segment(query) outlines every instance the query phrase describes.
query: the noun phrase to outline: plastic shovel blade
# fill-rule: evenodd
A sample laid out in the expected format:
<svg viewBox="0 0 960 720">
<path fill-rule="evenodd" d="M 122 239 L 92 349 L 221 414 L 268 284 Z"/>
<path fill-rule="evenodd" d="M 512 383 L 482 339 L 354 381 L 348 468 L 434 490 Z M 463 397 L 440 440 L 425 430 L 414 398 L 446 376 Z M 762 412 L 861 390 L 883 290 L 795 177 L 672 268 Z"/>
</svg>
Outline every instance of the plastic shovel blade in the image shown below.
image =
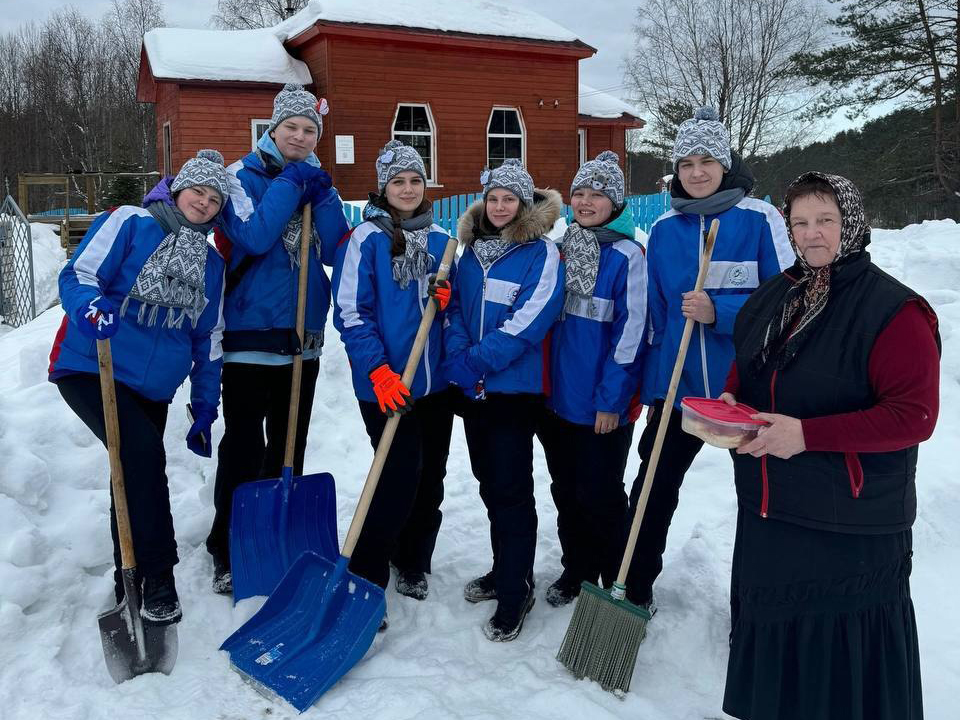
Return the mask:
<svg viewBox="0 0 960 720">
<path fill-rule="evenodd" d="M 374 640 L 386 609 L 384 591 L 376 585 L 347 571 L 348 559 L 340 556 L 335 564 L 314 553 L 305 553 L 298 558 L 260 610 L 223 643 L 220 649 L 229 652 L 232 666 L 266 696 L 282 698 L 302 713 L 362 658 Z"/>
<path fill-rule="evenodd" d="M 98 622 L 107 670 L 114 681 L 118 684 L 141 674 L 159 672 L 169 675 L 172 671 L 178 655 L 178 638 L 176 625 L 158 626 L 143 623 L 138 610 L 129 606 L 125 597 L 118 606 L 99 615 Z"/>
<path fill-rule="evenodd" d="M 230 535 L 230 553 L 234 600 L 260 595 L 269 595 L 296 559 L 304 552 L 312 552 L 334 562 L 339 555 L 337 532 L 335 482 L 329 472 L 294 477 L 290 468 L 284 468 L 284 475 L 279 478 L 245 483 L 236 489 L 233 496 Z"/>
</svg>

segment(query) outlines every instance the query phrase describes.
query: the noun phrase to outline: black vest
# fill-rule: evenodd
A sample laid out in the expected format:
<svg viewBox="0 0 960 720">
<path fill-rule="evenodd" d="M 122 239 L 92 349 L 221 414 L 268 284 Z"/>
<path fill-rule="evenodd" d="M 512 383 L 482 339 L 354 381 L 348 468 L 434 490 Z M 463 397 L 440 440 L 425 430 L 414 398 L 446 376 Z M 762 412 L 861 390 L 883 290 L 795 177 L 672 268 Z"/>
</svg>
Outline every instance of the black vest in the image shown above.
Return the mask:
<svg viewBox="0 0 960 720">
<path fill-rule="evenodd" d="M 864 410 L 876 403 L 868 378 L 868 359 L 877 337 L 908 300 L 920 296 L 872 264 L 868 253 L 864 252 L 838 263 L 834 270 L 829 301 L 809 336 L 786 367 L 777 369 L 773 360 L 758 374 L 751 368 L 771 318 L 781 310 L 786 292 L 795 284 L 787 272 L 765 282 L 746 301 L 735 322 L 734 341 L 740 386 L 737 399 L 764 412 L 775 412 L 801 419 Z M 910 527 L 916 516 L 915 474 L 918 451 L 916 445 L 902 450 L 878 453 L 803 452 L 785 461 L 768 455 L 761 459 L 733 453 L 737 493 L 741 505 L 752 511 L 796 524 L 839 532 L 870 534 L 894 532 Z"/>
</svg>

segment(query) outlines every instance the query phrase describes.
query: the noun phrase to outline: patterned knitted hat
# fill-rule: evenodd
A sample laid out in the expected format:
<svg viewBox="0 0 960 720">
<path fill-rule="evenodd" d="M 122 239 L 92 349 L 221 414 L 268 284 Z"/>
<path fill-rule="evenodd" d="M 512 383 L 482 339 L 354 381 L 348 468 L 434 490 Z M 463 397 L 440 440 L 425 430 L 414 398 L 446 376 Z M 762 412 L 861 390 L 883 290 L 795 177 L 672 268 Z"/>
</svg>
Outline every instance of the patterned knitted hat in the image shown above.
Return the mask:
<svg viewBox="0 0 960 720">
<path fill-rule="evenodd" d="M 719 161 L 726 171 L 731 168 L 730 134 L 719 118 L 717 111 L 711 107 L 702 107 L 696 111 L 693 118 L 685 121 L 679 127 L 672 153 L 672 159 L 675 171 L 679 160 L 692 155 L 708 155 Z"/>
<path fill-rule="evenodd" d="M 388 182 L 399 173 L 406 171 L 411 171 L 420 175 L 426 184 L 426 170 L 422 159 L 416 149 L 397 140 L 390 140 L 380 151 L 376 163 L 376 167 L 379 193 L 382 193 Z"/>
<path fill-rule="evenodd" d="M 481 175 L 480 181 L 484 189 L 484 198 L 493 189 L 502 188 L 514 193 L 525 205 L 529 206 L 533 204 L 533 197 L 534 185 L 532 177 L 524 168 L 520 160 L 512 158 L 504 161 L 502 165 L 492 170 L 485 169 Z"/>
<path fill-rule="evenodd" d="M 229 196 L 229 187 L 223 157 L 216 149 L 200 149 L 195 157 L 185 162 L 170 186 L 170 191 L 172 195 L 183 189 L 195 186 L 208 186 L 218 191 L 223 201 Z"/>
<path fill-rule="evenodd" d="M 319 138 L 322 134 L 323 129 L 322 116 L 328 113 L 328 105 L 325 98 L 318 99 L 301 85 L 288 82 L 281 91 L 275 96 L 273 114 L 270 122 L 269 131 L 273 131 L 278 125 L 289 117 L 298 116 L 306 117 L 317 125 Z"/>
<path fill-rule="evenodd" d="M 571 185 L 570 192 L 585 188 L 600 191 L 610 199 L 616 211 L 623 206 L 624 201 L 625 185 L 624 175 L 619 165 L 619 157 L 615 152 L 607 150 L 600 153 L 594 160 L 584 163 L 579 169 Z"/>
</svg>

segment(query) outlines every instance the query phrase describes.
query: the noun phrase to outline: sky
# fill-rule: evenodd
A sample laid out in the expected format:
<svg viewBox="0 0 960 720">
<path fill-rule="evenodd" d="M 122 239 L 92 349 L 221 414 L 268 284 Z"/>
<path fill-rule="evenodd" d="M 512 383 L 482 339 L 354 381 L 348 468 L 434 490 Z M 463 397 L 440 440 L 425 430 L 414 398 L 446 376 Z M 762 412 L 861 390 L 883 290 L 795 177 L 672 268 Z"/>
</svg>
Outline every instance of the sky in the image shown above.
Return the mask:
<svg viewBox="0 0 960 720">
<path fill-rule="evenodd" d="M 506 0 L 511 3 L 535 11 L 572 30 L 586 43 L 597 49 L 596 56 L 580 62 L 580 78 L 582 82 L 619 97 L 625 97 L 622 68 L 623 61 L 630 52 L 634 41 L 632 26 L 636 12 L 637 0 L 601 0 L 591 3 L 584 0 Z M 53 12 L 72 4 L 92 19 L 100 19 L 111 7 L 111 0 L 81 0 L 71 3 L 60 0 L 0 0 L 0 33 L 15 32 L 23 23 L 33 20 L 42 22 Z M 216 11 L 217 0 L 163 0 L 167 26 L 201 28 L 208 26 L 209 18 Z M 809 140 L 825 139 L 837 131 L 861 125 L 864 119 L 854 124 L 844 118 L 842 112 L 837 112 L 834 117 L 823 123 L 818 136 Z M 438 0 L 438 2 L 454 2 L 457 0 Z"/>
</svg>

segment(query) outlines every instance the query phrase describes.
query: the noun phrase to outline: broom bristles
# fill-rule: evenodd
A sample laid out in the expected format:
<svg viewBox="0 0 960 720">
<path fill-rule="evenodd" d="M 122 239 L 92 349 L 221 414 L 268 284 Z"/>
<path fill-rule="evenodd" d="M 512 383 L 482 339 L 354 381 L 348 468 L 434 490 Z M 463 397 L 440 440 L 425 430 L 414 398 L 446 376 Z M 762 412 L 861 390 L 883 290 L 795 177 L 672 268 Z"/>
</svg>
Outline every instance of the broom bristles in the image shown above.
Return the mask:
<svg viewBox="0 0 960 720">
<path fill-rule="evenodd" d="M 608 592 L 590 583 L 584 582 L 557 658 L 578 679 L 586 677 L 598 683 L 606 690 L 620 694 L 628 691 L 641 642 L 645 636 L 650 614 L 645 608 L 639 607 L 625 600 L 617 600 Z"/>
</svg>

